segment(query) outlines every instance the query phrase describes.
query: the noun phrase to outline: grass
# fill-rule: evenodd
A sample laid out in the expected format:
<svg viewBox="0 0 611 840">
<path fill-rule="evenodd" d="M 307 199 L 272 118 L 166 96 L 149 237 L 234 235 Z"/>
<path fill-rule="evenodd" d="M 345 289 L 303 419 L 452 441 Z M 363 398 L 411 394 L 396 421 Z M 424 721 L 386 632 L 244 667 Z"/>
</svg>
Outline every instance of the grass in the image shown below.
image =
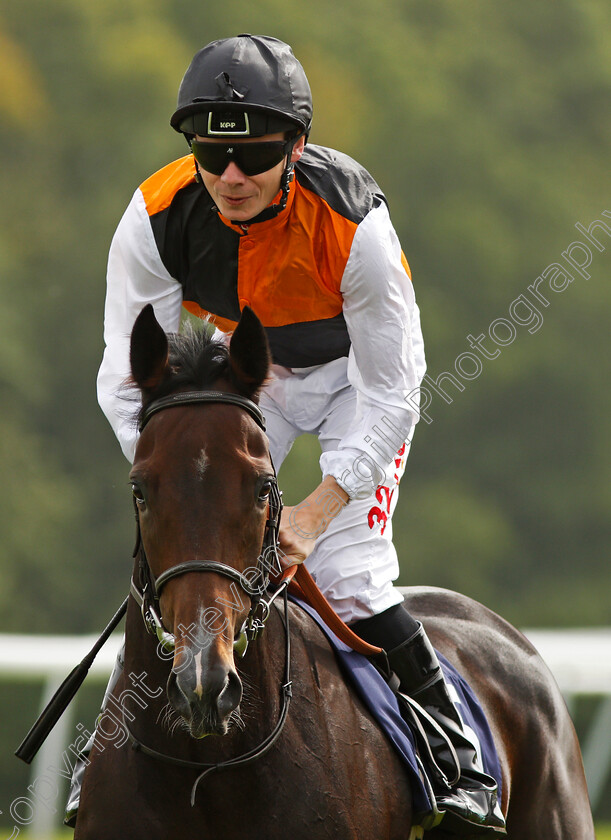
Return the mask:
<svg viewBox="0 0 611 840">
<path fill-rule="evenodd" d="M 52 840 L 72 840 L 75 832 L 71 829 L 66 828 L 60 829 L 54 834 Z M 35 836 L 27 831 L 21 831 L 18 835 L 18 840 L 36 840 Z M 0 829 L 1 833 L 0 835 L 4 838 L 9 838 L 11 835 L 12 826 L 11 828 L 6 828 Z"/>
<path fill-rule="evenodd" d="M 596 840 L 611 840 L 611 824 L 607 823 L 597 825 L 596 830 Z M 73 836 L 73 831 L 70 829 L 64 829 L 59 831 L 54 836 L 53 840 L 72 840 Z M 35 840 L 32 835 L 23 832 L 19 834 L 19 840 Z M 5 836 L 10 837 L 8 831 Z"/>
</svg>

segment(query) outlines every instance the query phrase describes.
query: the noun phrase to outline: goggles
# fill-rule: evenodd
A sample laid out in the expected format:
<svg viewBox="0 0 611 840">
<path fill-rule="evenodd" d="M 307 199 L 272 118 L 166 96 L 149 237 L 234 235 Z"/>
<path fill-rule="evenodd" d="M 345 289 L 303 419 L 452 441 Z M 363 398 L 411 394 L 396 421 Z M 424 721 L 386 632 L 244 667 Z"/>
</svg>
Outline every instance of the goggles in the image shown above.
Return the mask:
<svg viewBox="0 0 611 840">
<path fill-rule="evenodd" d="M 287 141 L 278 141 L 247 143 L 241 143 L 229 142 L 225 143 L 192 141 L 191 146 L 194 157 L 204 170 L 215 175 L 221 175 L 232 160 L 247 177 L 254 176 L 273 168 L 286 158 L 295 139 Z"/>
</svg>

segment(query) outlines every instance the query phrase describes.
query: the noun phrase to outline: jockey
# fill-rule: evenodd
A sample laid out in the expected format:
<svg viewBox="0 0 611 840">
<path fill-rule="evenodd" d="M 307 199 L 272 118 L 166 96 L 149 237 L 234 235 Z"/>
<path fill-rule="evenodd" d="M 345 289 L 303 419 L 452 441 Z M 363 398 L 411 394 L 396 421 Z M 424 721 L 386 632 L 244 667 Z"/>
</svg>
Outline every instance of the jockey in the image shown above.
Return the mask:
<svg viewBox="0 0 611 840">
<path fill-rule="evenodd" d="M 316 434 L 321 445 L 321 484 L 300 504 L 284 510 L 279 544 L 287 564 L 304 562 L 338 615 L 366 640 L 385 649 L 402 691 L 416 700 L 443 730 L 437 749 L 447 751 L 449 739 L 460 761 L 460 779 L 437 792 L 438 806 L 463 833 L 504 834 L 495 781 L 484 773 L 475 746 L 466 738 L 459 712 L 451 698 L 434 651 L 420 623 L 405 610 L 400 592 L 392 585 L 399 572 L 391 522 L 418 412 L 418 389 L 425 370 L 422 334 L 408 264 L 391 223 L 386 200 L 376 182 L 357 162 L 336 151 L 307 143 L 312 117 L 311 93 L 305 73 L 288 45 L 270 37 L 243 35 L 210 43 L 196 54 L 182 81 L 171 126 L 188 140 L 189 153 L 151 176 L 137 190 L 118 227 L 110 249 L 105 317 L 105 351 L 98 378 L 98 398 L 128 460 L 133 460 L 137 434 L 126 406 L 125 382 L 129 375 L 129 334 L 141 307 L 150 302 L 165 332 L 179 331 L 182 308 L 210 320 L 222 335 L 233 331 L 245 306 L 253 308 L 266 330 L 273 359 L 272 374 L 261 395 L 272 459 L 278 470 L 298 434 Z M 72 791 L 70 807 L 78 805 L 78 791 Z"/>
</svg>

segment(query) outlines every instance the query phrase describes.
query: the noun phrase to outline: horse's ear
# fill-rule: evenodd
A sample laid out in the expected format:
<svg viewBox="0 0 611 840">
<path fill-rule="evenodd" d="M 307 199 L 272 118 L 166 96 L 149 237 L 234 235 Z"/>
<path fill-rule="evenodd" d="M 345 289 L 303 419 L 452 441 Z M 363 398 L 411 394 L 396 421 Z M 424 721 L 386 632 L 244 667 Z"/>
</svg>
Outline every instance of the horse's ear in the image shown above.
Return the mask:
<svg viewBox="0 0 611 840">
<path fill-rule="evenodd" d="M 160 383 L 168 368 L 168 341 L 164 331 L 157 321 L 154 312 L 153 306 L 149 304 L 144 307 L 135 321 L 131 336 L 130 349 L 130 363 L 133 380 L 141 389 L 145 393 L 152 391 Z"/>
<path fill-rule="evenodd" d="M 230 365 L 232 382 L 242 394 L 251 398 L 255 397 L 269 373 L 271 362 L 271 355 L 265 331 L 259 319 L 249 307 L 245 307 L 230 342 Z"/>
</svg>

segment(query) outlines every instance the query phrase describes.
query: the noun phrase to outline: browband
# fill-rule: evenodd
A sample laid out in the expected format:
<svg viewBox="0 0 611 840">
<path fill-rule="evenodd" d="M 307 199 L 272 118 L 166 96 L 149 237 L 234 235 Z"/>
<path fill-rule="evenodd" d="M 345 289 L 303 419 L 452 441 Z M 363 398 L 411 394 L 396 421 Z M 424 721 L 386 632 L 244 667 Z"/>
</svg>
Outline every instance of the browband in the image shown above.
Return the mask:
<svg viewBox="0 0 611 840">
<path fill-rule="evenodd" d="M 264 432 L 266 428 L 264 416 L 259 407 L 251 400 L 236 394 L 218 391 L 192 391 L 174 394 L 155 400 L 144 409 L 139 422 L 139 433 L 143 430 L 148 422 L 157 412 L 170 407 L 202 403 L 222 403 L 236 405 L 247 411 Z"/>
</svg>

